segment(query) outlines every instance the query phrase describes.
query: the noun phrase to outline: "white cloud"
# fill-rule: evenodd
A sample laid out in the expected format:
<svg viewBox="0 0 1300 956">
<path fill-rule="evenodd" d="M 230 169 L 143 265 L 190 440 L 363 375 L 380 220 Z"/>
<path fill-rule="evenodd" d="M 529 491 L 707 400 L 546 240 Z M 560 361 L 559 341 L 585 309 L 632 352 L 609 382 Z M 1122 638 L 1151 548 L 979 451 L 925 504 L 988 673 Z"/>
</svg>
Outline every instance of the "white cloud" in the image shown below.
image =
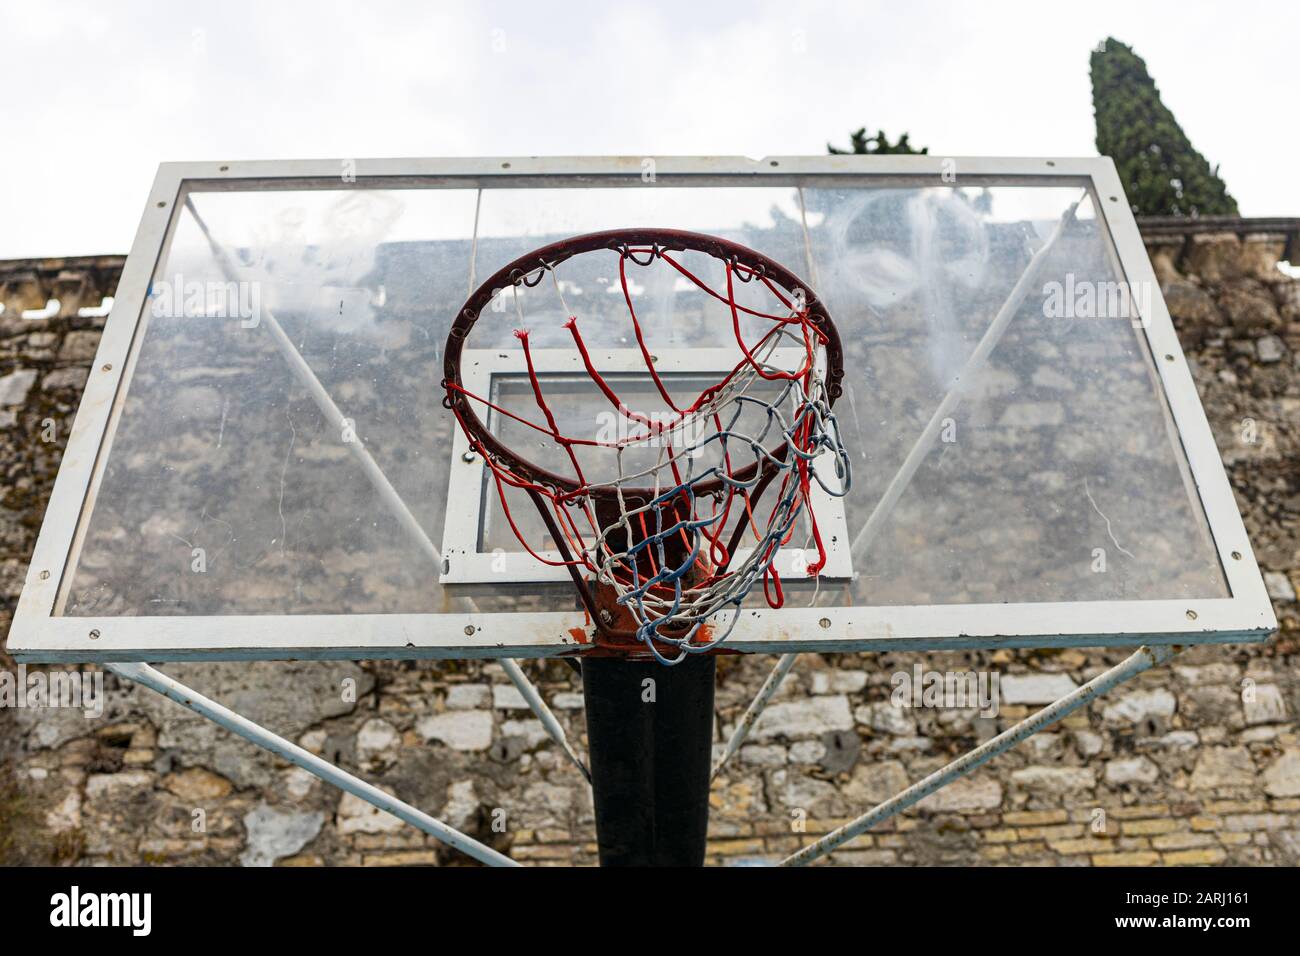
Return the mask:
<svg viewBox="0 0 1300 956">
<path fill-rule="evenodd" d="M 49 1 L 6 5 L 0 15 L 5 145 L 0 162 L 0 257 L 118 252 L 127 250 L 157 163 L 163 160 L 430 155 L 619 154 L 815 154 L 865 122 L 950 155 L 1089 155 L 1095 151 L 1088 69 L 1089 48 L 1109 34 L 1135 45 L 1192 141 L 1222 172 L 1246 215 L 1300 214 L 1300 183 L 1283 173 L 1300 140 L 1282 105 L 1295 89 L 1292 45 L 1300 27 L 1296 6 L 1235 6 L 1229 18 L 1213 3 L 974 4 L 750 2 L 741 6 L 673 0 L 652 4 L 170 2 L 98 4 Z"/>
</svg>

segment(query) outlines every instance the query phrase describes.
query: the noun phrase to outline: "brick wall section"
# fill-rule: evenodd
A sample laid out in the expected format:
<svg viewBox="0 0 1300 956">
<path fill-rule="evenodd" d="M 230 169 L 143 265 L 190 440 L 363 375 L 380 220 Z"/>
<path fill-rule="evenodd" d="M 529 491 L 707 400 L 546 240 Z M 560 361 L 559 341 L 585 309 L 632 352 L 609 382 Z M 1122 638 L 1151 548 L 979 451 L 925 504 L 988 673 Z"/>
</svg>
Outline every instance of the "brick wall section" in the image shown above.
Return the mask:
<svg viewBox="0 0 1300 956">
<path fill-rule="evenodd" d="M 1195 648 L 1122 688 L 835 854 L 831 863 L 855 865 L 970 864 L 1124 865 L 1300 863 L 1300 685 L 1296 670 L 1300 637 L 1300 283 L 1276 269 L 1283 238 L 1226 234 L 1150 237 L 1148 245 L 1275 602 L 1282 633 L 1266 646 Z M 64 711 L 0 710 L 0 862 L 445 865 L 464 861 L 418 832 L 109 675 L 107 710 L 97 721 Z M 497 665 L 458 663 L 171 665 L 169 673 L 528 863 L 594 863 L 591 803 L 580 777 L 555 751 Z M 787 853 L 957 756 L 1123 658 L 1123 652 L 1069 651 L 803 656 L 758 731 L 713 788 L 710 862 L 768 859 Z M 102 321 L 78 316 L 74 305 L 95 304 L 115 280 L 121 259 L 34 263 L 0 275 L 0 401 L 0 636 L 7 627 Z M 890 675 L 919 661 L 932 670 L 994 669 L 1003 674 L 1004 706 L 995 718 L 967 711 L 907 711 L 889 706 Z M 769 658 L 725 658 L 719 663 L 718 740 L 724 739 L 766 673 Z M 527 666 L 581 749 L 581 689 L 567 666 L 550 663 Z M 18 308 L 37 308 L 57 281 L 68 300 L 56 316 L 20 320 Z M 355 701 L 339 692 L 351 680 Z"/>
</svg>

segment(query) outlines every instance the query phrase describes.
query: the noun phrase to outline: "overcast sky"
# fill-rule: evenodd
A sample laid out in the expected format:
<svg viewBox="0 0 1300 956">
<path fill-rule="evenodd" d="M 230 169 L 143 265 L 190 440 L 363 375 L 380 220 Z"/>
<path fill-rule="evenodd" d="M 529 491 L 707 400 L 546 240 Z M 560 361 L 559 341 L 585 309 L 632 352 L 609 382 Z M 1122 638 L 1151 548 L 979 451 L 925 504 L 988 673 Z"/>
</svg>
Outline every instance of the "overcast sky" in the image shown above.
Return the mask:
<svg viewBox="0 0 1300 956">
<path fill-rule="evenodd" d="M 1096 155 L 1087 56 L 1109 34 L 1136 47 L 1191 141 L 1220 171 L 1246 216 L 1300 215 L 1297 43 L 1300 7 L 1296 2 L 980 2 L 837 3 L 692 0 L 482 3 L 119 2 L 0 0 L 0 94 L 4 139 L 0 154 L 0 258 L 127 252 L 157 163 L 169 160 L 522 154 L 741 155 L 818 154 L 862 124 L 901 132 L 940 155 Z"/>
</svg>

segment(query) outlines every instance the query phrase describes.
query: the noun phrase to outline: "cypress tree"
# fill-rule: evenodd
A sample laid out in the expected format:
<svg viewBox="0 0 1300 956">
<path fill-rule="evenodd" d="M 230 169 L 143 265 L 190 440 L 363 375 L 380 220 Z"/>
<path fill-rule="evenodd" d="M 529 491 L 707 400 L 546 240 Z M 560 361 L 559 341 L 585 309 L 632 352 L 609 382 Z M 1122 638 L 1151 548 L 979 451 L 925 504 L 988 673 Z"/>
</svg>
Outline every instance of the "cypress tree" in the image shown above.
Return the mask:
<svg viewBox="0 0 1300 956">
<path fill-rule="evenodd" d="M 884 131 L 880 129 L 875 136 L 868 136 L 866 126 L 850 133 L 850 149 L 840 149 L 828 143 L 827 147 L 829 154 L 871 154 L 875 155 L 894 154 L 906 154 L 913 155 L 928 154 L 928 146 L 917 149 L 910 146 L 908 133 L 903 133 L 895 143 L 890 143 Z"/>
<path fill-rule="evenodd" d="M 1206 159 L 1196 151 L 1168 108 L 1164 105 L 1143 60 L 1126 45 L 1110 37 L 1090 55 L 1097 150 L 1114 161 L 1135 214 L 1192 217 L 1211 215 L 1238 215 L 1237 204 L 1218 175 L 1218 167 L 1211 168 Z"/>
</svg>

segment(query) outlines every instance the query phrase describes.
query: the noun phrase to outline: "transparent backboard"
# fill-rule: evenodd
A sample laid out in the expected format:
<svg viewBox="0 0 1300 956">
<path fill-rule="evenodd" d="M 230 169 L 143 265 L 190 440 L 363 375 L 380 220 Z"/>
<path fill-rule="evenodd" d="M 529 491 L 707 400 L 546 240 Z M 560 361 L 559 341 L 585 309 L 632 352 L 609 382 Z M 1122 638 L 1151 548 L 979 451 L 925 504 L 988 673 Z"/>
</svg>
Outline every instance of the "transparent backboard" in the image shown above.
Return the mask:
<svg viewBox="0 0 1300 956">
<path fill-rule="evenodd" d="M 761 251 L 799 275 L 826 304 L 845 346 L 845 391 L 835 410 L 855 471 L 839 531 L 846 572 L 818 582 L 789 579 L 786 611 L 772 612 L 757 594 L 765 633 L 793 609 L 951 608 L 1025 605 L 1162 606 L 1231 601 L 1234 590 L 1168 394 L 1150 332 L 1153 321 L 1168 322 L 1157 292 L 1127 274 L 1097 185 L 1089 175 L 941 177 L 809 174 L 610 177 L 556 174 L 405 178 L 398 188 L 269 178 L 182 182 L 137 315 L 112 317 L 136 326 L 50 616 L 111 619 L 572 613 L 577 599 L 567 575 L 518 574 L 523 550 L 504 524 L 496 496 L 442 404 L 443 353 L 451 320 L 477 283 L 527 250 L 584 232 L 653 225 L 715 234 Z M 668 373 L 694 388 L 714 373 L 699 358 L 734 342 L 726 309 L 705 307 L 678 283 L 636 288 L 638 312 Z M 632 348 L 621 292 L 599 276 L 562 272 L 567 309 L 580 317 L 593 348 Z M 515 307 L 485 311 L 471 346 L 502 358 L 489 383 L 495 394 L 523 387 Z M 542 284 L 522 309 L 536 348 L 562 345 L 565 311 Z M 944 399 L 953 404 L 893 505 L 864 529 Z M 559 371 L 549 381 L 570 416 L 597 416 L 601 399 Z M 969 368 L 973 352 L 1010 301 L 1010 317 L 984 362 Z M 460 584 L 449 562 L 458 555 L 479 555 L 487 572 Z M 881 631 L 847 633 L 832 619 L 842 645 L 861 646 Z M 524 531 L 546 549 L 545 528 L 528 518 Z M 1031 268 L 1034 279 L 1020 302 L 1012 293 Z M 1078 636 L 1106 633 L 1089 621 Z"/>
</svg>

